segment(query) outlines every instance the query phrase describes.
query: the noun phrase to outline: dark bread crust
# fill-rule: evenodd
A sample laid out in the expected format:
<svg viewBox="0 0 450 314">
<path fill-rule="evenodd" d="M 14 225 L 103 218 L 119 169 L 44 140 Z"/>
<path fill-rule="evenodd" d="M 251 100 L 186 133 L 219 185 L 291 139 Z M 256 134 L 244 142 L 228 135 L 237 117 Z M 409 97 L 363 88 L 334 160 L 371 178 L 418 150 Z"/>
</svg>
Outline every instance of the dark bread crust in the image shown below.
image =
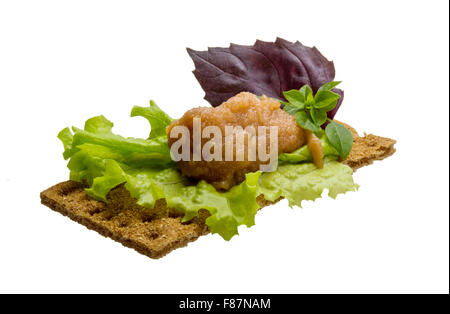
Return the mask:
<svg viewBox="0 0 450 314">
<path fill-rule="evenodd" d="M 109 193 L 107 204 L 89 198 L 84 190 L 86 186 L 84 184 L 72 181 L 67 181 L 58 184 L 42 192 L 40 196 L 42 204 L 97 232 L 139 252 L 151 258 L 160 258 L 175 249 L 185 246 L 190 242 L 210 232 L 204 222 L 209 214 L 206 210 L 201 210 L 198 217 L 187 223 L 180 222 L 183 214 L 166 206 L 165 200 L 158 200 L 154 208 L 150 209 L 138 205 L 123 185 L 114 189 Z M 371 164 L 375 160 L 381 160 L 395 153 L 395 140 L 376 136 L 371 134 L 359 137 L 354 129 L 348 126 L 354 136 L 354 143 L 351 154 L 343 162 L 355 170 L 363 166 Z M 282 198 L 273 202 L 269 202 L 260 195 L 257 199 L 262 208 L 277 202 Z"/>
</svg>

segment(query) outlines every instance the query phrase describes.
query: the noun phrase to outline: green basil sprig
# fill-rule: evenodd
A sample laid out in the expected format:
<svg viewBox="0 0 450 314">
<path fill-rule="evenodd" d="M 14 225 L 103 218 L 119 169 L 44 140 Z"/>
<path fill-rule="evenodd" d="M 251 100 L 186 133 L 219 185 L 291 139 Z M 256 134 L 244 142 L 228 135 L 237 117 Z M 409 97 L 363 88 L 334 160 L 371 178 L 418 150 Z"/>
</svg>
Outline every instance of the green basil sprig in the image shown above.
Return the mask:
<svg viewBox="0 0 450 314">
<path fill-rule="evenodd" d="M 342 159 L 347 157 L 351 150 L 353 142 L 353 137 L 350 131 L 344 126 L 328 118 L 327 113 L 335 108 L 340 97 L 340 95 L 331 91 L 335 87 L 342 82 L 339 81 L 333 81 L 322 85 L 314 96 L 311 86 L 305 85 L 298 90 L 289 90 L 282 93 L 288 102 L 282 102 L 285 111 L 295 117 L 297 122 L 301 127 L 321 136 L 324 132 L 321 127 L 328 120 L 328 124 L 324 130 L 329 142 L 337 151 Z"/>
</svg>

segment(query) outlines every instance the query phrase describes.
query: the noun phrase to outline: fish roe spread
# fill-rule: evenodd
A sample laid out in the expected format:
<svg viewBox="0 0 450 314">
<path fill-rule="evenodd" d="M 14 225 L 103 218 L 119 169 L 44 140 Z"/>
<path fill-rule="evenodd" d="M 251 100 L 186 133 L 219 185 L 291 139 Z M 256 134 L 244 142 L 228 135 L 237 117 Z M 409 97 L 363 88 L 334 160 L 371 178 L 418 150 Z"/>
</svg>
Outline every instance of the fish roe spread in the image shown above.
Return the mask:
<svg viewBox="0 0 450 314">
<path fill-rule="evenodd" d="M 281 109 L 278 100 L 264 96 L 260 97 L 248 92 L 242 92 L 214 108 L 200 107 L 189 110 L 179 119 L 172 122 L 166 129 L 170 146 L 182 137 L 171 138 L 170 133 L 175 126 L 185 126 L 190 132 L 190 156 L 189 160 L 180 160 L 177 164 L 179 169 L 184 176 L 205 180 L 219 190 L 226 190 L 243 181 L 246 173 L 259 170 L 261 164 L 266 164 L 267 160 L 261 161 L 257 152 L 255 161 L 249 158 L 247 147 L 253 138 L 260 136 L 266 136 L 266 152 L 270 152 L 269 134 L 257 134 L 248 133 L 244 128 L 253 126 L 257 132 L 258 126 L 273 126 L 278 127 L 278 154 L 292 152 L 310 142 L 314 145 L 310 139 L 314 138 L 298 125 L 294 117 Z M 237 149 L 233 150 L 233 161 L 225 161 L 225 136 L 220 139 L 222 147 L 222 159 L 209 161 L 203 160 L 193 160 L 193 135 L 195 118 L 200 119 L 202 131 L 209 126 L 217 126 L 224 135 L 228 126 L 241 126 L 244 134 L 244 158 L 241 162 L 236 159 Z M 201 142 L 202 147 L 211 139 L 202 137 Z M 237 144 L 235 136 L 232 143 Z"/>
</svg>

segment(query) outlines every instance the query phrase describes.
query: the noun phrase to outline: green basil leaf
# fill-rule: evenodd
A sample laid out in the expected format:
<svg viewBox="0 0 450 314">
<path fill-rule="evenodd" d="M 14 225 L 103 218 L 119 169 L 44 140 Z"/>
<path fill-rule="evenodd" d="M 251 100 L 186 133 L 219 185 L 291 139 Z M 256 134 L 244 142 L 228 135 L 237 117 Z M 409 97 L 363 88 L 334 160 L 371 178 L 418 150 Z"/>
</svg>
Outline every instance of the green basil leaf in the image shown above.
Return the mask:
<svg viewBox="0 0 450 314">
<path fill-rule="evenodd" d="M 291 115 L 295 115 L 295 113 L 303 109 L 304 108 L 299 108 L 299 107 L 294 105 L 290 103 L 286 103 L 283 109 L 286 112 Z"/>
<path fill-rule="evenodd" d="M 310 108 L 314 106 L 314 98 L 313 94 L 308 94 L 306 101 L 306 105 L 309 109 Z"/>
<path fill-rule="evenodd" d="M 342 159 L 346 158 L 350 152 L 353 144 L 353 137 L 350 131 L 346 127 L 341 124 L 337 123 L 333 121 L 330 121 L 325 130 L 326 135 L 330 144 L 336 149 Z"/>
<path fill-rule="evenodd" d="M 321 86 L 318 90 L 318 92 L 321 91 L 329 91 L 341 83 L 341 81 L 333 81 L 328 83 L 327 83 Z"/>
<path fill-rule="evenodd" d="M 283 92 L 284 97 L 293 105 L 298 107 L 299 109 L 303 109 L 305 106 L 305 95 L 298 90 L 293 89 L 285 92 Z"/>
<path fill-rule="evenodd" d="M 340 97 L 340 95 L 331 91 L 318 91 L 315 96 L 314 99 L 314 108 L 325 110 L 327 112 L 333 109 L 336 105 Z"/>
<path fill-rule="evenodd" d="M 305 101 L 307 100 L 308 96 L 313 94 L 313 92 L 310 86 L 309 85 L 305 85 L 303 86 L 299 89 L 300 93 L 302 93 L 304 95 L 305 99 Z"/>
<path fill-rule="evenodd" d="M 312 120 L 309 114 L 304 111 L 298 111 L 295 115 L 296 120 L 299 125 L 303 128 L 311 131 L 315 133 L 317 133 L 321 131 L 321 130 L 320 126 L 317 126 Z"/>
<path fill-rule="evenodd" d="M 310 86 L 308 85 L 304 85 L 300 90 L 301 93 L 304 94 L 305 98 L 305 105 L 308 107 L 312 107 L 314 103 L 314 97 L 313 92 Z"/>
<path fill-rule="evenodd" d="M 311 117 L 314 123 L 319 126 L 325 123 L 327 119 L 327 112 L 324 110 L 312 108 L 310 112 L 311 112 Z"/>
</svg>

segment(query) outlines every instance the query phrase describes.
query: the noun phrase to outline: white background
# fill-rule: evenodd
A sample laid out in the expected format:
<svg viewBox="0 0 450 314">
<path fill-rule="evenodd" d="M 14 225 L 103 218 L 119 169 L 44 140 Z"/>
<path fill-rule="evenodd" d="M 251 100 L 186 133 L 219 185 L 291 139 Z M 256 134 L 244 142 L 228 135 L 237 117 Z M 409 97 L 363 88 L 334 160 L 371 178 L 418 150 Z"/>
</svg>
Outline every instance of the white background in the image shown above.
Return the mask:
<svg viewBox="0 0 450 314">
<path fill-rule="evenodd" d="M 342 292 L 347 293 L 449 293 L 449 145 L 449 82 L 448 1 L 234 1 L 121 1 L 0 1 L 0 292 L 45 292 L 284 293 Z M 184 48 L 205 49 L 209 46 L 227 46 L 230 42 L 252 45 L 255 39 L 273 41 L 277 36 L 317 46 L 327 58 L 334 60 L 338 80 L 344 80 L 345 100 L 337 118 L 363 131 L 397 139 L 397 152 L 394 156 L 358 171 L 353 177 L 361 186 L 358 192 L 306 203 L 303 209 L 290 209 L 285 201 L 262 210 L 256 217 L 256 227 L 240 229 L 241 235 L 227 242 L 216 235 L 205 236 L 159 260 L 152 260 L 88 230 L 40 204 L 39 192 L 69 177 L 56 133 L 68 125 L 82 126 L 87 117 L 103 114 L 115 123 L 115 132 L 128 136 L 144 137 L 149 133 L 145 119 L 128 117 L 133 105 L 146 105 L 152 98 L 174 118 L 195 106 L 207 106 L 203 92 L 191 72 L 195 68 Z"/>
</svg>

